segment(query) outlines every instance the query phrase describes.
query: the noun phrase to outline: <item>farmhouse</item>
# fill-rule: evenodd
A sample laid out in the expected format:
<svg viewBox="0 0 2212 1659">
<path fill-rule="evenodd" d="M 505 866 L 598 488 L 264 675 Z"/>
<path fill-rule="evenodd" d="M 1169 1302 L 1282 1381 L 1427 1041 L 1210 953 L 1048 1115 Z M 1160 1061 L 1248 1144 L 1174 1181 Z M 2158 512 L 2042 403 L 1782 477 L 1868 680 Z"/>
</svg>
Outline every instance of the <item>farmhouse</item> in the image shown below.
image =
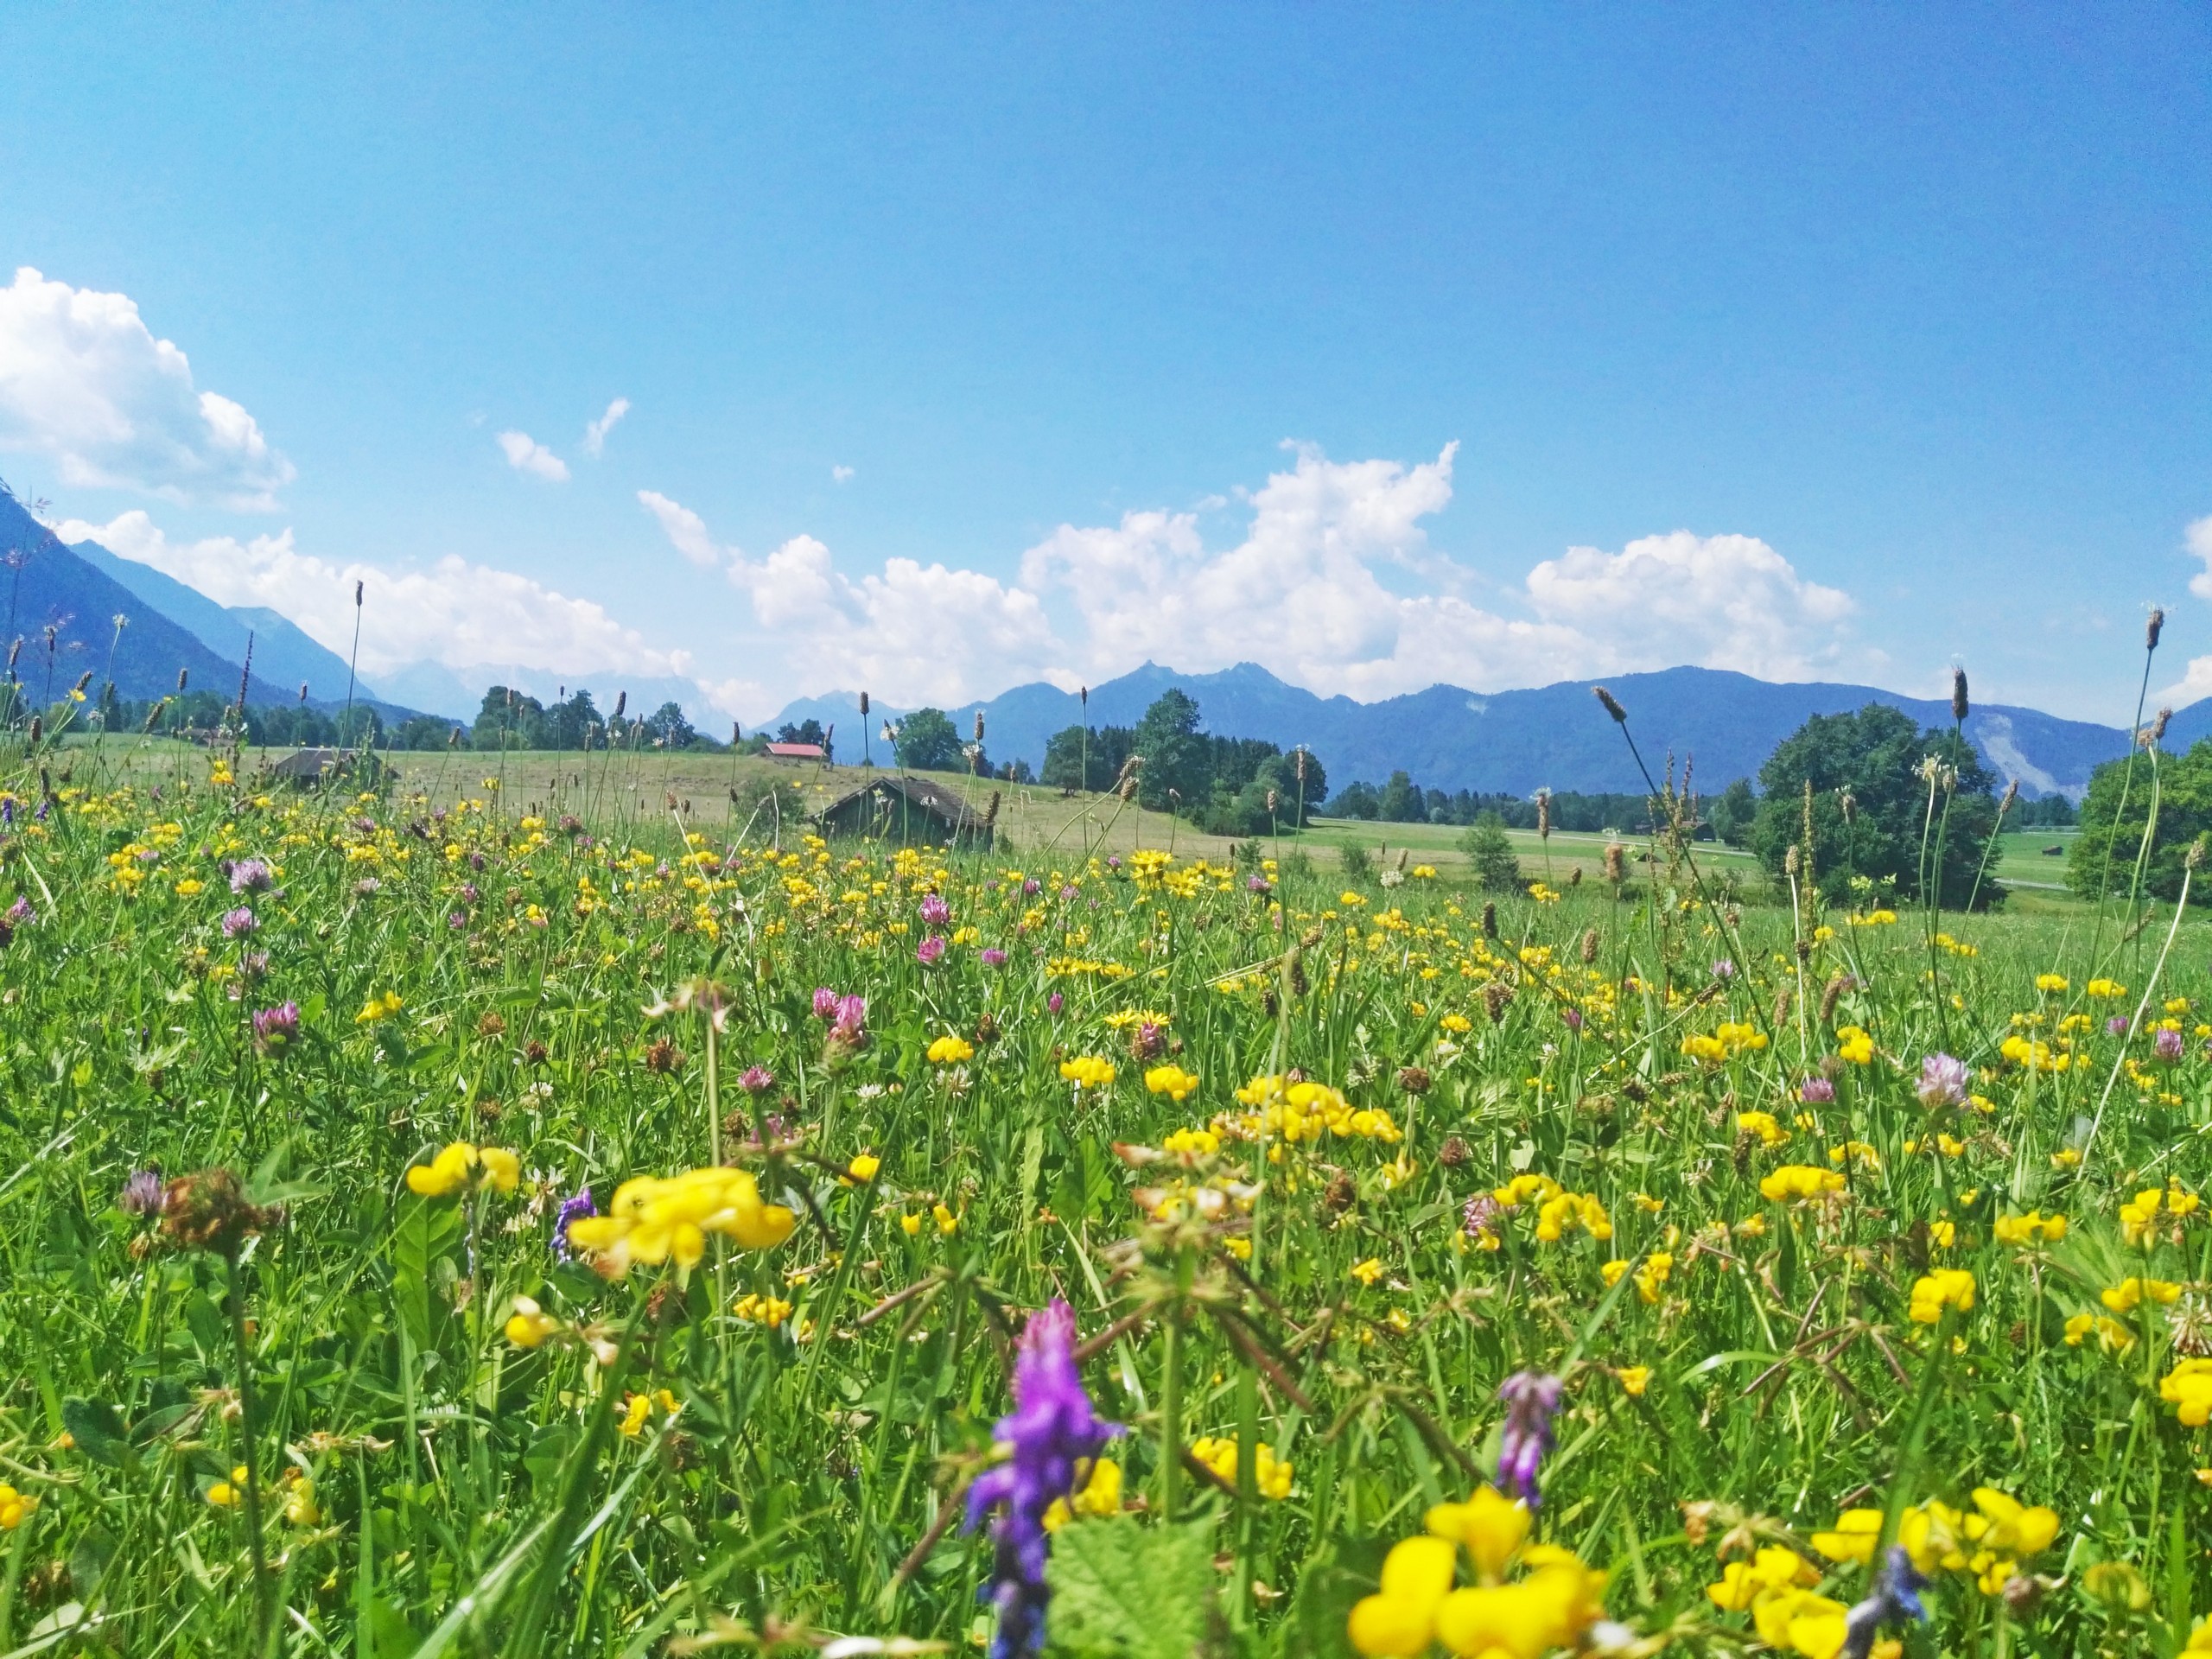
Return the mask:
<svg viewBox="0 0 2212 1659">
<path fill-rule="evenodd" d="M 823 747 L 820 744 L 772 742 L 766 746 L 765 753 L 772 759 L 781 761 L 799 762 L 822 762 L 826 758 Z"/>
<path fill-rule="evenodd" d="M 1000 796 L 994 791 L 985 811 L 979 815 L 956 791 L 929 779 L 886 773 L 832 801 L 813 817 L 825 837 L 866 836 L 905 845 L 918 844 L 952 847 L 966 850 L 987 850 L 992 846 Z"/>
<path fill-rule="evenodd" d="M 345 766 L 349 757 L 342 751 L 327 747 L 302 748 L 276 762 L 270 768 L 272 776 L 280 780 L 304 785 L 317 783 L 337 773 Z"/>
</svg>

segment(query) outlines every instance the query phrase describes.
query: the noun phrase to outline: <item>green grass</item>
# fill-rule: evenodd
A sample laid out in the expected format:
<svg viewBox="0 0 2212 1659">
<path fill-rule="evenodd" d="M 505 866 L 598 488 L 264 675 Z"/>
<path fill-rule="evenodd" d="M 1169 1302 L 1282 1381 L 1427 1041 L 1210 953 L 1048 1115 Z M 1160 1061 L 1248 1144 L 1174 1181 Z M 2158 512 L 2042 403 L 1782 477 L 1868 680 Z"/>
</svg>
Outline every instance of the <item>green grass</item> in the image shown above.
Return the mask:
<svg viewBox="0 0 2212 1659">
<path fill-rule="evenodd" d="M 2008 1571 L 2049 1581 L 2015 1609 L 1930 1556 L 1931 1653 L 2171 1652 L 2207 1606 L 2208 1439 L 2160 1391 L 2208 1331 L 2212 1234 L 2200 1207 L 2131 1242 L 2120 1208 L 2147 1187 L 2212 1179 L 2206 924 L 2079 906 L 1872 925 L 1696 901 L 1726 855 L 1635 868 L 1664 879 L 1498 901 L 1494 939 L 1431 827 L 1322 826 L 1304 844 L 1373 836 L 1446 876 L 1349 883 L 1332 868 L 1255 892 L 1244 869 L 1153 865 L 1170 826 L 1044 791 L 1007 791 L 1011 851 L 950 862 L 868 844 L 818 848 L 734 811 L 728 759 L 507 757 L 410 757 L 386 800 L 211 788 L 204 754 L 150 747 L 61 757 L 73 779 L 42 822 L 27 776 L 0 856 L 0 906 L 22 898 L 0 990 L 0 1479 L 37 1507 L 0 1506 L 0 1654 L 627 1655 L 896 1636 L 965 1649 L 988 1640 L 992 1543 L 953 1522 L 1007 1405 L 1007 1359 L 1032 1311 L 1071 1302 L 1127 1510 L 1055 1535 L 1053 1643 L 1063 1652 L 1335 1654 L 1387 1548 L 1497 1474 L 1504 1379 L 1527 1370 L 1564 1379 L 1535 1536 L 1607 1572 L 1605 1615 L 1688 1653 L 1744 1651 L 1751 1618 L 1715 1606 L 1724 1541 L 1796 1550 L 1812 1584 L 1805 1644 L 1866 1582 L 1809 1541 L 1845 1509 L 1973 1504 L 1981 1485 L 2051 1510 L 2056 1535 Z M 606 1278 L 549 1248 L 561 1200 L 709 1164 L 717 1148 L 791 1218 L 775 1249 L 714 1236 L 694 1268 L 645 1261 Z M 221 1167 L 247 1179 L 228 1244 L 209 1213 L 126 1214 L 125 1179 Z M 518 1181 L 420 1194 L 421 1168 L 454 1141 L 513 1153 Z M 1237 1090 L 1294 1069 L 1329 1090 L 1297 1120 L 1257 1118 Z M 2179 997 L 2180 1059 L 2103 1025 Z M 1922 1058 L 1941 1051 L 1971 1065 L 1973 1103 L 1923 1103 Z M 1937 1268 L 1971 1274 L 1974 1307 L 1919 1322 L 1915 1287 Z M 817 987 L 868 998 L 866 1044 L 828 1040 Z M 2031 1211 L 2069 1218 L 2062 1243 L 2008 1244 L 1999 1221 Z M 2108 1313 L 2102 1292 L 2148 1276 L 2187 1299 Z M 1492 1195 L 1524 1174 L 1574 1200 L 1543 1223 L 1541 1192 L 1500 1211 Z M 280 892 L 232 893 L 225 861 L 271 859 Z M 2064 1071 L 2036 1071 L 2005 1051 L 2017 1035 L 2063 1045 Z M 950 908 L 941 961 L 918 961 L 930 893 Z M 301 1034 L 272 1048 L 251 1016 L 290 1001 Z M 1182 1457 L 1201 1438 L 1231 1444 L 1220 1482 Z M 507 1334 L 525 1297 L 551 1325 L 537 1346 Z M 1198 1079 L 1181 1103 L 1145 1076 L 1168 1062 Z M 1280 1497 L 1259 1486 L 1258 1446 L 1290 1465 Z M 1062 1067 L 1107 1059 L 1112 1081 L 1077 1090 Z M 1793 1180 L 1835 1189 L 1805 1203 L 1768 1196 Z M 1554 835 L 1554 870 L 1595 849 Z"/>
</svg>

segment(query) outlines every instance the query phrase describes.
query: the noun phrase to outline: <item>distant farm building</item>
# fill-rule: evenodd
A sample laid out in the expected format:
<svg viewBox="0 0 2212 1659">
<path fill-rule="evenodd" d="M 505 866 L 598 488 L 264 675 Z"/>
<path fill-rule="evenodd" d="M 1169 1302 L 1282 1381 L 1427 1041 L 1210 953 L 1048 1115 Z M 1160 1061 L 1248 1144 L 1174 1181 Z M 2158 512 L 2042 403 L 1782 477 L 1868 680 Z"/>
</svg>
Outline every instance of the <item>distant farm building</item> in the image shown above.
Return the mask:
<svg viewBox="0 0 2212 1659">
<path fill-rule="evenodd" d="M 304 785 L 317 783 L 341 770 L 348 759 L 342 751 L 327 747 L 302 748 L 276 762 L 270 768 L 272 776 L 280 780 Z"/>
<path fill-rule="evenodd" d="M 766 746 L 765 753 L 772 759 L 794 762 L 823 762 L 826 758 L 823 747 L 819 744 L 772 742 Z"/>
<path fill-rule="evenodd" d="M 992 846 L 1000 796 L 994 791 L 986 810 L 979 815 L 956 792 L 938 783 L 918 778 L 886 774 L 834 800 L 813 816 L 824 836 L 863 836 L 904 845 L 930 845 L 986 851 Z"/>
</svg>

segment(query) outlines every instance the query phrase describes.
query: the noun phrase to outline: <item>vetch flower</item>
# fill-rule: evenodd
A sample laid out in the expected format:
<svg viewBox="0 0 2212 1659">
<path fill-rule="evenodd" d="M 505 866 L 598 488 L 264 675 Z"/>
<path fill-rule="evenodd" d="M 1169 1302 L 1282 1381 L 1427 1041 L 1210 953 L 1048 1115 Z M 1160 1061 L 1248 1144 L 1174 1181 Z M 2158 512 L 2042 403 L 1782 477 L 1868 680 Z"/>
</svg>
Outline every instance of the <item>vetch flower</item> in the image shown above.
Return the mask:
<svg viewBox="0 0 2212 1659">
<path fill-rule="evenodd" d="M 552 1249 L 556 1257 L 563 1261 L 574 1259 L 568 1241 L 568 1230 L 573 1222 L 598 1214 L 590 1187 L 587 1185 L 573 1196 L 563 1201 L 558 1209 L 552 1235 Z"/>
<path fill-rule="evenodd" d="M 1509 1377 L 1500 1387 L 1497 1396 L 1507 1403 L 1508 1411 L 1501 1435 L 1499 1471 L 1509 1490 L 1525 1501 L 1532 1510 L 1541 1503 L 1537 1477 L 1541 1461 L 1553 1444 L 1553 1419 L 1560 1402 L 1563 1383 L 1559 1376 L 1524 1370 Z"/>
<path fill-rule="evenodd" d="M 999 1623 L 990 1659 L 1008 1659 L 1041 1650 L 1049 1597 L 1045 1572 L 1050 1543 L 1045 1517 L 1054 1501 L 1065 1499 L 1074 1489 L 1078 1462 L 1096 1458 L 1120 1427 L 1096 1418 L 1073 1358 L 1075 1318 L 1066 1301 L 1057 1299 L 1029 1318 L 1019 1342 L 1012 1382 L 1014 1409 L 995 1425 L 995 1438 L 1007 1448 L 1006 1460 L 984 1471 L 969 1490 L 967 1525 L 973 1529 L 995 1509 L 1001 1510 L 993 1526 L 995 1562 L 992 1580 L 984 1592 L 998 1609 Z"/>
</svg>

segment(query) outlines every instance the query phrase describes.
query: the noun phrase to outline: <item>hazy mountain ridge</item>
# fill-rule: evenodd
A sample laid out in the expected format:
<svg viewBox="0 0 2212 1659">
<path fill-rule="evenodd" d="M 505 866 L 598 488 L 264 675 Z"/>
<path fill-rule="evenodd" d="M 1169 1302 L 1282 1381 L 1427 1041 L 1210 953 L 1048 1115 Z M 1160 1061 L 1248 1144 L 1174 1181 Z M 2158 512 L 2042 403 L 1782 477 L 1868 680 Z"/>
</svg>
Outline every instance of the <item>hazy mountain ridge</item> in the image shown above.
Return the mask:
<svg viewBox="0 0 2212 1659">
<path fill-rule="evenodd" d="M 1655 774 L 1673 756 L 1678 769 L 1688 760 L 1701 791 L 1715 792 L 1737 778 L 1753 778 L 1776 745 L 1814 715 L 1847 713 L 1874 702 L 1897 707 L 1929 727 L 1950 722 L 1948 703 L 1847 683 L 1768 683 L 1741 673 L 1688 666 L 1489 694 L 1445 685 L 1370 703 L 1313 694 L 1249 662 L 1213 673 L 1184 674 L 1151 663 L 1090 690 L 1090 724 L 1134 726 L 1160 692 L 1179 685 L 1198 702 L 1208 731 L 1310 747 L 1325 760 L 1334 785 L 1360 779 L 1378 782 L 1402 768 L 1425 787 L 1528 793 L 1536 789 L 1639 791 L 1644 785 L 1620 733 L 1592 696 L 1592 686 L 1605 683 L 1629 709 L 1630 731 Z M 1990 704 L 1971 709 L 1966 732 L 2000 779 L 2017 779 L 2029 798 L 2056 793 L 2078 799 L 2094 766 L 2127 752 L 2124 730 L 2012 705 Z M 985 715 L 988 756 L 1041 765 L 1047 738 L 1084 717 L 1078 696 L 1038 682 L 948 711 L 964 738 L 978 706 Z M 840 755 L 859 758 L 857 696 L 841 693 L 794 702 L 768 726 L 812 717 L 840 725 Z M 2177 713 L 2167 745 L 2179 747 L 2212 731 L 2212 700 Z M 869 726 L 904 713 L 876 703 Z"/>
</svg>

